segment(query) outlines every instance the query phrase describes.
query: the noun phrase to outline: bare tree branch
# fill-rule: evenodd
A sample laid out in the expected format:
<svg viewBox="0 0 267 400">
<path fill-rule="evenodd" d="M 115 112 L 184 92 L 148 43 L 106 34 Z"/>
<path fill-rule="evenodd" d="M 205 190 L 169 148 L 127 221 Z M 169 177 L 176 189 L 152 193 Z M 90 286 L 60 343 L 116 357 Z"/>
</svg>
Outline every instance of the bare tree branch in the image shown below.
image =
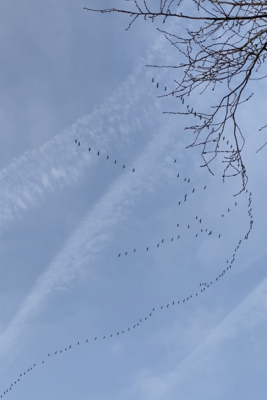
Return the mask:
<svg viewBox="0 0 267 400">
<path fill-rule="evenodd" d="M 177 13 L 177 9 L 182 9 L 183 0 L 159 0 L 158 12 L 151 11 L 145 0 L 132 0 L 131 4 L 135 6 L 135 10 L 125 10 L 113 8 L 98 10 L 84 8 L 89 11 L 104 13 L 115 12 L 130 15 L 131 20 L 126 30 L 140 17 L 153 20 L 162 16 L 164 24 L 168 18 L 180 18 L 194 21 L 194 30 L 186 29 L 186 35 L 182 37 L 170 32 L 157 28 L 165 37 L 172 47 L 174 47 L 185 60 L 178 65 L 146 65 L 155 68 L 170 68 L 182 70 L 182 79 L 174 81 L 177 87 L 160 97 L 176 96 L 184 104 L 184 99 L 197 90 L 202 94 L 210 89 L 214 90 L 220 85 L 225 92 L 218 104 L 209 106 L 213 110 L 209 113 L 197 111 L 187 105 L 187 110 L 174 112 L 170 111 L 164 113 L 194 116 L 199 122 L 184 129 L 193 131 L 195 136 L 193 141 L 187 148 L 199 146 L 202 148 L 201 154 L 203 161 L 202 167 L 206 167 L 212 175 L 211 163 L 218 155 L 223 157 L 222 162 L 224 166 L 223 179 L 231 177 L 242 176 L 242 187 L 238 194 L 245 190 L 248 178 L 241 154 L 245 144 L 245 140 L 237 119 L 237 111 L 241 105 L 251 99 L 253 93 L 244 98 L 244 91 L 251 80 L 265 79 L 267 75 L 260 77 L 256 75 L 266 59 L 267 53 L 267 1 L 248 1 L 192 0 L 191 14 Z M 225 148 L 225 133 L 229 131 L 229 123 L 234 143 L 229 148 Z M 257 152 L 265 146 L 266 142 Z"/>
</svg>

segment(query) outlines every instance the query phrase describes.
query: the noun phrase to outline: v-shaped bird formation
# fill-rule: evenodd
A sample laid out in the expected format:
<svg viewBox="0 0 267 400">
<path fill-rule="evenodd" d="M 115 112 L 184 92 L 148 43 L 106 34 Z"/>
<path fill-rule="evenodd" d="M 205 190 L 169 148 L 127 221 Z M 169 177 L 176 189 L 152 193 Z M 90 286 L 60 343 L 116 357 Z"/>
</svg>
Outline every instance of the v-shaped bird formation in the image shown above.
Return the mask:
<svg viewBox="0 0 267 400">
<path fill-rule="evenodd" d="M 170 242 L 174 242 L 183 237 L 182 232 L 183 228 L 191 231 L 194 238 L 199 238 L 202 236 L 216 236 L 219 240 L 222 235 L 220 231 L 214 227 L 210 227 L 204 226 L 203 218 L 196 216 L 196 221 L 198 221 L 200 225 L 189 223 L 185 223 L 183 227 L 181 223 L 177 223 L 177 227 L 179 228 L 179 232 L 172 235 L 168 238 L 164 238 L 159 240 L 160 241 L 151 245 L 144 245 L 142 249 L 134 247 L 130 250 L 124 250 L 117 253 L 118 258 L 132 254 L 137 253 L 139 250 L 148 252 L 154 249 L 158 249 L 163 243 Z M 177 205 L 181 206 L 187 201 L 189 196 L 197 194 L 198 189 L 192 184 L 192 179 L 187 177 L 182 177 L 179 171 L 176 176 L 179 182 L 184 183 L 187 189 L 186 192 L 178 202 Z M 221 218 L 227 217 L 232 209 L 238 205 L 237 201 L 234 201 L 232 206 L 227 208 L 221 212 Z M 93 155 L 100 156 L 100 150 L 94 150 L 89 146 L 88 151 Z M 107 161 L 111 159 L 109 155 L 105 155 L 104 158 Z M 80 147 L 81 142 L 75 139 L 75 143 Z M 208 186 L 204 185 L 202 190 L 206 190 Z M 177 159 L 173 159 L 173 164 L 177 163 Z M 126 164 L 122 164 L 122 169 L 126 168 Z M 114 159 L 114 165 L 117 164 L 117 159 Z M 132 172 L 135 172 L 135 168 L 131 168 Z M 186 185 L 191 183 L 189 187 Z"/>
</svg>

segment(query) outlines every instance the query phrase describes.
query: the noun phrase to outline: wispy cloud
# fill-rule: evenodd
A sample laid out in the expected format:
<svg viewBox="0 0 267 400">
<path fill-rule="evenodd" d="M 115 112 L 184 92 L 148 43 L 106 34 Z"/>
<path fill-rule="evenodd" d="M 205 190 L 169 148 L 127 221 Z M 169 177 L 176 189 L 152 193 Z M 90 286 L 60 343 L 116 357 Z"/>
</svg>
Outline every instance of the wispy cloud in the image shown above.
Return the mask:
<svg viewBox="0 0 267 400">
<path fill-rule="evenodd" d="M 0 171 L 1 196 L 0 201 L 0 232 L 2 232 L 5 225 L 14 220 L 18 214 L 38 205 L 47 192 L 57 190 L 78 180 L 85 168 L 98 161 L 89 155 L 87 149 L 89 144 L 94 150 L 106 150 L 115 145 L 120 150 L 134 143 L 137 137 L 144 139 L 148 134 L 143 131 L 151 122 L 155 122 L 158 105 L 155 98 L 155 93 L 147 83 L 152 72 L 145 68 L 146 59 L 135 68 L 133 73 L 125 82 L 121 84 L 112 96 L 105 100 L 103 104 L 88 115 L 80 119 L 37 149 L 25 153 L 12 161 L 10 165 Z M 81 143 L 81 147 L 75 146 L 74 141 L 77 137 Z M 153 58 L 154 49 L 147 54 L 149 59 Z M 162 43 L 156 50 L 164 49 Z"/>
</svg>

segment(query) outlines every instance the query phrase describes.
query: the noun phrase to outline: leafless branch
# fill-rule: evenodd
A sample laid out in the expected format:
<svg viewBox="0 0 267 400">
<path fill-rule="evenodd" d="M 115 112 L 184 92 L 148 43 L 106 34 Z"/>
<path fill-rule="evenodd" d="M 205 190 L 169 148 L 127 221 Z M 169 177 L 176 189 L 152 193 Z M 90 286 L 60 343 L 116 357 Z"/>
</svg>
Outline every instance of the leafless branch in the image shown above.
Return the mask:
<svg viewBox="0 0 267 400">
<path fill-rule="evenodd" d="M 244 98 L 244 91 L 251 80 L 265 79 L 266 75 L 262 77 L 255 76 L 267 57 L 267 1 L 248 1 L 192 0 L 191 15 L 181 12 L 177 14 L 177 9 L 182 9 L 183 0 L 176 1 L 172 0 L 160 0 L 157 11 L 151 11 L 145 0 L 132 0 L 131 4 L 135 6 L 135 10 L 125 10 L 113 8 L 101 10 L 85 9 L 91 11 L 105 13 L 117 12 L 129 15 L 131 20 L 126 30 L 140 17 L 153 21 L 161 16 L 164 24 L 168 18 L 180 18 L 194 21 L 195 30 L 186 29 L 186 35 L 182 36 L 157 28 L 159 32 L 163 34 L 172 47 L 174 47 L 185 60 L 178 65 L 148 65 L 148 67 L 178 69 L 182 71 L 182 79 L 174 81 L 177 86 L 169 92 L 159 97 L 175 96 L 184 104 L 184 99 L 197 90 L 202 94 L 210 89 L 214 90 L 220 85 L 225 92 L 218 104 L 209 106 L 213 110 L 209 113 L 197 111 L 187 105 L 186 111 L 168 112 L 164 113 L 194 116 L 199 122 L 184 129 L 193 131 L 195 136 L 193 141 L 187 148 L 201 146 L 202 150 L 203 166 L 212 174 L 211 163 L 218 155 L 222 155 L 224 164 L 223 179 L 238 176 L 242 177 L 242 188 L 238 194 L 245 190 L 248 178 L 241 154 L 245 144 L 245 140 L 237 119 L 237 111 L 243 103 L 248 102 L 254 93 Z M 225 146 L 225 133 L 229 131 L 230 123 L 233 142 L 230 149 Z M 257 152 L 265 146 L 266 142 Z"/>
</svg>

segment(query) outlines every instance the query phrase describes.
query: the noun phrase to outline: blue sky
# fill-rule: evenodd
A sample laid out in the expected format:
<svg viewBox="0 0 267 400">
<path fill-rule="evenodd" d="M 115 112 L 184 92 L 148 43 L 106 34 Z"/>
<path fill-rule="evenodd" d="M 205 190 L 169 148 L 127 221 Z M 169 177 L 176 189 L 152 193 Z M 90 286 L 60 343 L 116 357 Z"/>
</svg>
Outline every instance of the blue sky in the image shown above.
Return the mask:
<svg viewBox="0 0 267 400">
<path fill-rule="evenodd" d="M 157 98 L 173 87 L 178 71 L 145 68 L 146 64 L 178 63 L 178 55 L 156 30 L 156 25 L 139 21 L 126 33 L 128 19 L 114 14 L 92 14 L 83 10 L 85 6 L 98 6 L 99 2 L 62 0 L 37 2 L 13 0 L 12 4 L 4 1 L 0 7 L 1 44 L 0 169 L 1 192 L 0 201 L 1 266 L 0 275 L 0 395 L 12 387 L 3 397 L 13 399 L 77 398 L 82 399 L 182 399 L 263 399 L 266 391 L 265 369 L 267 350 L 266 340 L 267 316 L 266 243 L 266 148 L 256 153 L 266 140 L 266 132 L 257 130 L 265 124 L 266 82 L 254 80 L 248 91 L 255 93 L 251 101 L 243 105 L 238 114 L 246 141 L 244 159 L 249 178 L 248 192 L 234 198 L 241 184 L 238 178 L 222 182 L 222 164 L 218 159 L 213 163 L 214 177 L 198 165 L 202 162 L 198 149 L 185 150 L 193 136 L 183 128 L 191 122 L 184 117 L 163 114 L 163 111 L 182 111 L 181 102 L 172 97 Z M 190 106 L 207 108 L 223 93 L 219 90 L 199 97 L 198 92 L 189 99 Z M 248 211 L 251 207 L 254 223 L 248 240 L 243 239 L 251 227 Z M 232 143 L 230 125 L 225 136 Z M 104 0 L 100 5 L 104 7 L 110 3 Z M 185 24 L 180 24 L 179 30 L 183 31 Z"/>
</svg>

